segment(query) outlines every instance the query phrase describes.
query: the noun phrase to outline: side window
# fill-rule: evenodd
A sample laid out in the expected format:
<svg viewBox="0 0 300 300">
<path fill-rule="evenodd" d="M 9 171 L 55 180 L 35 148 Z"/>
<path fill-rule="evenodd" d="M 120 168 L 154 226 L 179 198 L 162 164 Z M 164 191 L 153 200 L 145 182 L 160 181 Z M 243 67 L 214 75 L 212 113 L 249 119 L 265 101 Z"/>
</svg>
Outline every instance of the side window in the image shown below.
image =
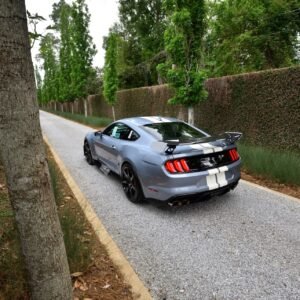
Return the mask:
<svg viewBox="0 0 300 300">
<path fill-rule="evenodd" d="M 138 139 L 139 137 L 139 135 L 133 130 L 131 130 L 128 136 L 128 140 L 134 141 Z"/>
<path fill-rule="evenodd" d="M 103 131 L 104 136 L 105 135 L 112 136 L 112 133 L 114 129 L 117 125 L 118 124 L 114 124 L 110 126 Z"/>
<path fill-rule="evenodd" d="M 129 127 L 126 125 L 122 123 L 116 123 L 118 124 L 114 124 L 106 129 L 103 133 L 104 134 L 113 137 L 117 139 L 134 141 L 138 139 L 139 137 L 139 135 Z"/>
</svg>

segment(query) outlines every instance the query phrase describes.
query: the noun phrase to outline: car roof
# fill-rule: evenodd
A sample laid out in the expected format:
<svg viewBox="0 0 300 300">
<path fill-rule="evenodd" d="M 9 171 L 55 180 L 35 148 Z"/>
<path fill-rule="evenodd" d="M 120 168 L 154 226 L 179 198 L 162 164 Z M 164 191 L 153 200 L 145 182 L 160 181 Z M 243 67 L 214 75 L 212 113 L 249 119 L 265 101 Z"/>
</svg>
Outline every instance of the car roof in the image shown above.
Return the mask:
<svg viewBox="0 0 300 300">
<path fill-rule="evenodd" d="M 175 122 L 181 122 L 181 121 L 175 118 L 168 117 L 154 116 L 143 116 L 141 117 L 133 117 L 120 120 L 118 121 L 122 122 L 129 123 L 133 124 L 137 126 L 142 126 L 148 124 L 160 123 Z"/>
</svg>

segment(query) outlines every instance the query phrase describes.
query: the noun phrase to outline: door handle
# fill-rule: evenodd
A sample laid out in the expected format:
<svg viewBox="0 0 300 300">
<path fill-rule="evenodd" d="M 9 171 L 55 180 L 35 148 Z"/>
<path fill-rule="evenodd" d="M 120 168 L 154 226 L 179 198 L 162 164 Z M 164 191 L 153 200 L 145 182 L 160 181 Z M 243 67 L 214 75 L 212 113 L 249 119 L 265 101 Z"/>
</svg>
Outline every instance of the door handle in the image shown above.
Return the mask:
<svg viewBox="0 0 300 300">
<path fill-rule="evenodd" d="M 116 150 L 116 146 L 114 145 L 112 145 L 111 148 L 115 150 Z"/>
</svg>

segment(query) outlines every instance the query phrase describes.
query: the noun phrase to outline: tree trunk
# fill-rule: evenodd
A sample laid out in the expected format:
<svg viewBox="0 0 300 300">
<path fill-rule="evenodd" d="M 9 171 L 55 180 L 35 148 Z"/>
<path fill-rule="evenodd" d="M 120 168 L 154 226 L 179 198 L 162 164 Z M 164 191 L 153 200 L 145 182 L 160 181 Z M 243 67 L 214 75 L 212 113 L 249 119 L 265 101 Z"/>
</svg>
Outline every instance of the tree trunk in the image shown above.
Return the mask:
<svg viewBox="0 0 300 300">
<path fill-rule="evenodd" d="M 116 119 L 115 114 L 115 110 L 114 105 L 112 105 L 112 109 L 113 121 L 117 120 Z"/>
<path fill-rule="evenodd" d="M 86 118 L 88 116 L 88 112 L 87 101 L 88 100 L 84 99 L 84 114 Z"/>
<path fill-rule="evenodd" d="M 188 108 L 188 123 L 192 125 L 194 125 L 194 108 L 195 107 L 191 106 L 189 107 Z"/>
<path fill-rule="evenodd" d="M 42 300 L 47 299 L 72 299 L 72 292 L 69 271 L 64 244 L 55 204 L 41 132 L 39 121 L 39 114 L 37 101 L 33 67 L 30 54 L 30 48 L 26 17 L 25 0 L 0 0 L 0 7 L 0 138 L 1 144 L 0 151 L 7 179 L 10 200 L 13 207 L 20 236 L 22 251 L 24 256 L 32 294 L 32 299 Z"/>
</svg>

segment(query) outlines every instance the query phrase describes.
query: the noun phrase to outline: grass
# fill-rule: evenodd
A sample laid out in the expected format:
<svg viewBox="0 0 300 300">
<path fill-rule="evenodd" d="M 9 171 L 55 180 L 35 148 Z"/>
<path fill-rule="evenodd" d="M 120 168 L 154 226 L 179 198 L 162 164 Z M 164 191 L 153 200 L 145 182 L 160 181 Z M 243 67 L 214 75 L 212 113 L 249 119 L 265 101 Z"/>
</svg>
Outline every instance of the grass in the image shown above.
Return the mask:
<svg viewBox="0 0 300 300">
<path fill-rule="evenodd" d="M 63 184 L 62 176 L 58 170 L 56 165 L 53 160 L 49 159 L 49 168 L 52 186 L 53 188 L 56 204 L 59 207 L 58 212 L 60 222 L 64 237 L 64 241 L 69 262 L 70 272 L 72 273 L 86 269 L 91 262 L 90 257 L 89 239 L 85 235 L 86 222 L 83 216 L 76 211 L 74 206 L 70 203 L 72 196 L 68 195 L 71 193 L 66 193 L 66 188 Z"/>
<path fill-rule="evenodd" d="M 49 112 L 68 119 L 87 125 L 96 128 L 104 127 L 106 126 L 112 122 L 112 120 L 108 118 L 103 117 L 99 117 L 89 116 L 85 117 L 84 115 L 78 114 L 74 114 L 66 112 L 62 112 L 50 110 L 45 110 Z"/>
<path fill-rule="evenodd" d="M 8 196 L 3 168 L 0 161 L 0 299 L 29 299 L 29 295 L 23 258 L 21 253 L 19 237 L 13 213 Z M 91 263 L 91 255 L 90 232 L 87 236 L 86 221 L 84 216 L 73 197 L 67 185 L 53 160 L 48 153 L 50 174 L 56 202 L 58 209 L 58 213 L 62 229 L 71 273 L 85 271 Z"/>
<path fill-rule="evenodd" d="M 238 150 L 242 158 L 243 164 L 243 168 L 247 171 L 254 175 L 261 176 L 275 181 L 280 183 L 297 185 L 300 186 L 300 155 L 296 153 L 290 152 L 276 151 L 262 147 L 255 146 L 251 146 L 244 144 L 238 144 Z"/>
</svg>

